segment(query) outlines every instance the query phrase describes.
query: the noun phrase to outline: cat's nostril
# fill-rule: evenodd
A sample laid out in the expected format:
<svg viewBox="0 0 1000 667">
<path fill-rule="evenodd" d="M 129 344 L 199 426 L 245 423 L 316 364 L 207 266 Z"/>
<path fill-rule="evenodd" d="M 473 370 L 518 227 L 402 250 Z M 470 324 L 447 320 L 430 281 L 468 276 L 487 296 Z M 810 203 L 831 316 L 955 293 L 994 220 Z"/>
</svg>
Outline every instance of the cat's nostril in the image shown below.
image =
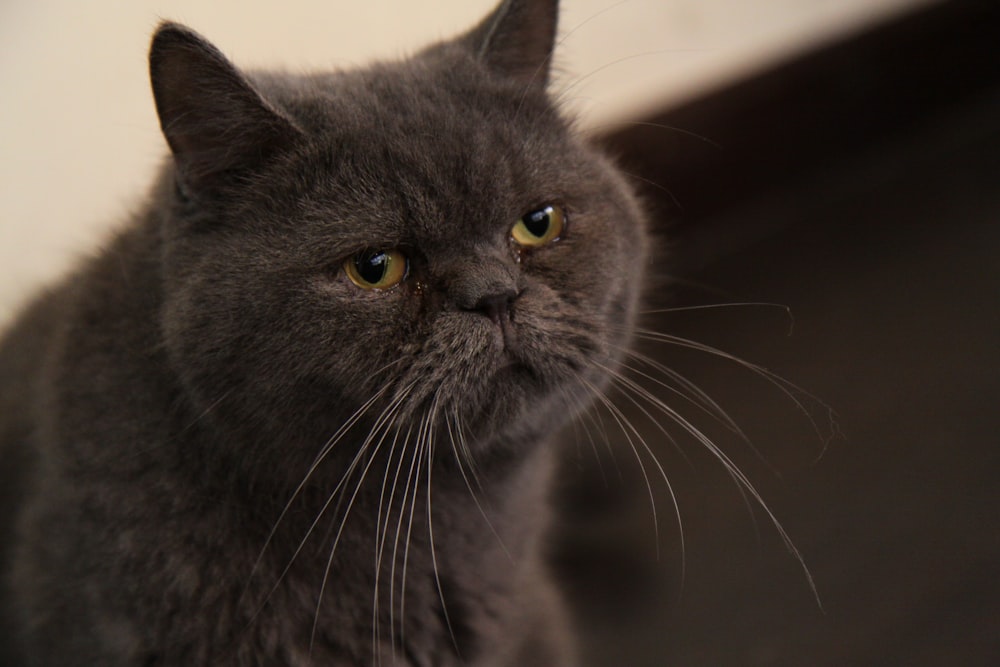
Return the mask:
<svg viewBox="0 0 1000 667">
<path fill-rule="evenodd" d="M 477 301 L 471 310 L 479 311 L 491 319 L 496 325 L 501 325 L 505 322 L 510 320 L 511 314 L 511 306 L 513 302 L 518 296 L 517 292 L 511 290 L 502 293 L 492 294 L 482 297 Z"/>
</svg>

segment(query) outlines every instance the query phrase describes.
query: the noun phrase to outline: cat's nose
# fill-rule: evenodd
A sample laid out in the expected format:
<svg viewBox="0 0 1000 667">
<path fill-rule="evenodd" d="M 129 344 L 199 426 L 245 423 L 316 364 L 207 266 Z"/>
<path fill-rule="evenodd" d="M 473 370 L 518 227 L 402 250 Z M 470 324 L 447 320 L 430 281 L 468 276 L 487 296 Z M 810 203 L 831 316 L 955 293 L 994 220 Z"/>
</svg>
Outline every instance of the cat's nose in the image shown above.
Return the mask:
<svg viewBox="0 0 1000 667">
<path fill-rule="evenodd" d="M 499 259 L 489 257 L 479 253 L 469 260 L 454 264 L 445 280 L 445 292 L 455 308 L 472 313 L 482 313 L 497 325 L 504 326 L 511 321 L 513 306 L 521 292 L 515 270 Z"/>
<path fill-rule="evenodd" d="M 470 310 L 478 311 L 490 318 L 493 322 L 499 326 L 503 326 L 503 324 L 510 321 L 511 313 L 511 306 L 518 295 L 516 291 L 512 289 L 498 293 L 485 295 L 478 300 Z"/>
</svg>

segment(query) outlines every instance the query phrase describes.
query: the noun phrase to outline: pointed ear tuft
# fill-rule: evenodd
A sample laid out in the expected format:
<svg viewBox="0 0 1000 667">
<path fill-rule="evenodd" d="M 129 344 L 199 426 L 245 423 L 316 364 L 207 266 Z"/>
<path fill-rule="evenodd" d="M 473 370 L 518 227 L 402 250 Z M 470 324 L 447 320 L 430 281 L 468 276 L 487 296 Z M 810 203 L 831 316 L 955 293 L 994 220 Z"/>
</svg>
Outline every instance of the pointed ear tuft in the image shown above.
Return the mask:
<svg viewBox="0 0 1000 667">
<path fill-rule="evenodd" d="M 235 173 L 253 167 L 291 142 L 299 132 L 292 122 L 272 108 L 257 92 L 243 75 L 211 44 L 195 32 L 179 24 L 163 22 L 154 35 L 149 56 L 151 83 L 162 131 L 175 157 L 182 187 L 193 193 L 218 186 Z"/>
<path fill-rule="evenodd" d="M 495 72 L 534 87 L 543 88 L 547 85 L 558 20 L 558 0 L 503 0 L 499 6 L 465 38 L 481 60 Z"/>
</svg>

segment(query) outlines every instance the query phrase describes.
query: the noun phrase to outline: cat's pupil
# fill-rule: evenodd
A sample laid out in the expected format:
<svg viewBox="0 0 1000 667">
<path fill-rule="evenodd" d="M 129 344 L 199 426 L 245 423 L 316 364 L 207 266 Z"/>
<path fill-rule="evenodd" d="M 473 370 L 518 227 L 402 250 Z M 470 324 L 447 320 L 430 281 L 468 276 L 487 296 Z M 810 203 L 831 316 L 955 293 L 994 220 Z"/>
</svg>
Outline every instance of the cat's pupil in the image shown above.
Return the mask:
<svg viewBox="0 0 1000 667">
<path fill-rule="evenodd" d="M 388 266 L 389 258 L 386 252 L 380 251 L 368 251 L 360 254 L 354 260 L 358 275 L 369 283 L 376 284 L 380 282 L 385 275 Z"/>
<path fill-rule="evenodd" d="M 535 236 L 540 238 L 545 236 L 549 229 L 551 222 L 551 208 L 547 207 L 525 215 L 522 221 L 526 229 Z"/>
</svg>

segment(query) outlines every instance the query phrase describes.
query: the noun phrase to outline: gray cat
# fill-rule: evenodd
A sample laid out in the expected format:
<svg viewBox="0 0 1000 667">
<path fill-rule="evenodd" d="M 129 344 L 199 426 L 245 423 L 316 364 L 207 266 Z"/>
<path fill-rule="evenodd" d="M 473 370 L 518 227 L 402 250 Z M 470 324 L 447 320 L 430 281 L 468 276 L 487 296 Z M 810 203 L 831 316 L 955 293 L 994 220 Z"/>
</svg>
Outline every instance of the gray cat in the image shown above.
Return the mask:
<svg viewBox="0 0 1000 667">
<path fill-rule="evenodd" d="M 0 343 L 0 440 L 5 470 L 3 565 L 9 572 L 2 635 L 12 641 L 5 664 L 57 666 L 324 665 L 570 665 L 576 662 L 564 614 L 542 559 L 555 434 L 604 387 L 628 345 L 645 261 L 645 232 L 637 201 L 609 161 L 575 134 L 545 93 L 557 19 L 556 0 L 507 0 L 472 31 L 404 60 L 355 71 L 307 75 L 240 72 L 210 44 L 183 26 L 166 23 L 154 35 L 150 55 L 151 82 L 162 129 L 172 153 L 141 210 L 101 252 L 28 307 Z"/>
</svg>

